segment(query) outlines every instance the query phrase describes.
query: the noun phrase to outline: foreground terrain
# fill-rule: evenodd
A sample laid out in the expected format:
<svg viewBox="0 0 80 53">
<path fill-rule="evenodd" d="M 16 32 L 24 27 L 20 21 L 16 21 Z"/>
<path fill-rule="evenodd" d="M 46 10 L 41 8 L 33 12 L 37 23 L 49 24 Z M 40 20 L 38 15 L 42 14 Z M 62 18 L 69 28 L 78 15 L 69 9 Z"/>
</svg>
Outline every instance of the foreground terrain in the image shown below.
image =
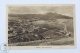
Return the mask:
<svg viewBox="0 0 80 53">
<path fill-rule="evenodd" d="M 49 46 L 54 45 L 52 46 L 59 45 L 74 45 L 74 38 L 72 37 L 65 37 L 67 38 L 62 38 L 57 40 L 51 39 L 43 40 L 39 40 L 28 42 L 22 42 L 9 44 L 10 47 L 10 45 L 13 46 Z"/>
</svg>

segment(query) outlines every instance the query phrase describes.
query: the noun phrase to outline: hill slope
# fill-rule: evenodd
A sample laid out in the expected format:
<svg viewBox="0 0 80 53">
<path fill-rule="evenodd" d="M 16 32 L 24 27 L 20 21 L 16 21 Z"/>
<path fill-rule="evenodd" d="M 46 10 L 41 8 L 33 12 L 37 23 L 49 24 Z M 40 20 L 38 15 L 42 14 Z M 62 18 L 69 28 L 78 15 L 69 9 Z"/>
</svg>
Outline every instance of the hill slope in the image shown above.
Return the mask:
<svg viewBox="0 0 80 53">
<path fill-rule="evenodd" d="M 48 13 L 42 14 L 8 14 L 9 17 L 13 17 L 16 18 L 14 17 L 21 19 L 29 19 L 33 18 L 37 19 L 41 19 L 45 20 L 50 19 L 72 19 L 72 17 L 66 16 L 61 14 L 49 12 Z"/>
</svg>

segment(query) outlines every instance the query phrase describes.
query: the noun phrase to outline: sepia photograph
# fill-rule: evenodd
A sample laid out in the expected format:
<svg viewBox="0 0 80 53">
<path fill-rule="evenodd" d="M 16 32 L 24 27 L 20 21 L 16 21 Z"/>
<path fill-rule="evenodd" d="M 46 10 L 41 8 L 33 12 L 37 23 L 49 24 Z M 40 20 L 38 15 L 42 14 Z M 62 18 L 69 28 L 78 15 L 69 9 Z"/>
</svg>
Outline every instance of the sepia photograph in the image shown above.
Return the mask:
<svg viewBox="0 0 80 53">
<path fill-rule="evenodd" d="M 65 46 L 75 46 L 76 44 L 75 40 L 76 41 L 75 23 L 75 5 L 73 4 L 63 4 L 59 5 L 51 4 L 52 5 L 48 4 L 42 5 L 43 4 L 38 5 L 36 4 L 34 5 L 7 5 L 7 13 L 6 11 L 7 15 L 7 35 L 6 33 L 7 37 L 6 36 L 7 40 L 6 40 L 8 44 L 8 46 L 12 46 L 17 47 L 19 46 L 19 49 L 21 46 L 21 48 L 26 46 L 26 48 L 30 46 L 31 47 L 35 47 L 33 46 L 38 47 L 36 46 L 43 48 L 41 47 L 46 47 L 44 48 L 48 47 L 46 46 L 54 48 L 54 46 L 62 46 L 58 48 L 61 48 Z M 71 47 L 66 47 L 69 48 Z"/>
</svg>

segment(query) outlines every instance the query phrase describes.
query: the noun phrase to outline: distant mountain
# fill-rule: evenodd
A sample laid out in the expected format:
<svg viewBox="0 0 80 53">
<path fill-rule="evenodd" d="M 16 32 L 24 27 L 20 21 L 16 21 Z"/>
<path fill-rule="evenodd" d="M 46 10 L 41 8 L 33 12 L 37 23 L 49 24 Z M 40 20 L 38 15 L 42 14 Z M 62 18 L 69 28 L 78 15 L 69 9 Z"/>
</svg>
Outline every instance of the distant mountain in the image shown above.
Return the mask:
<svg viewBox="0 0 80 53">
<path fill-rule="evenodd" d="M 72 19 L 72 17 L 60 14 L 56 13 L 58 12 L 51 13 L 53 12 L 47 12 L 49 13 L 45 13 L 45 15 L 51 17 L 49 18 L 54 18 L 63 19 L 61 18 L 66 19 Z"/>
<path fill-rule="evenodd" d="M 50 12 L 48 12 L 44 14 L 8 14 L 9 17 L 20 17 L 22 19 L 29 19 L 33 18 L 38 19 L 46 19 L 44 20 L 49 19 L 73 19 L 73 17 L 70 17 L 65 15 L 59 14 L 55 12 L 54 13 Z"/>
</svg>

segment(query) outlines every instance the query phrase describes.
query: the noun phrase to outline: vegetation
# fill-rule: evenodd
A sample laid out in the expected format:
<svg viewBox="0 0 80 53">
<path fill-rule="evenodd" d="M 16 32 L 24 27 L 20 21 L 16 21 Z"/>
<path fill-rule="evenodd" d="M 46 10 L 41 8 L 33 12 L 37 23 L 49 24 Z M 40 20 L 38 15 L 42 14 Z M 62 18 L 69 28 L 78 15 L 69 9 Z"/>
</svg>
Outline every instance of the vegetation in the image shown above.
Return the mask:
<svg viewBox="0 0 80 53">
<path fill-rule="evenodd" d="M 73 34 L 74 34 L 73 23 L 73 18 L 68 16 L 63 15 L 55 13 L 49 12 L 50 13 L 40 14 L 11 14 L 7 15 L 9 16 L 8 30 L 9 28 L 13 28 L 13 30 L 10 29 L 10 31 L 8 31 L 8 38 L 9 40 L 8 41 L 9 45 L 20 46 L 37 46 L 43 44 L 44 45 L 69 45 L 74 44 L 74 35 L 70 36 L 72 37 L 70 39 L 68 35 L 67 37 L 65 33 L 64 34 L 64 26 L 63 22 L 67 22 L 65 24 L 67 27 L 67 31 L 72 33 Z M 63 32 L 61 32 L 62 30 Z M 36 27 L 33 27 L 34 26 Z M 58 41 L 59 40 L 61 41 Z M 46 44 L 45 43 L 46 41 Z"/>
</svg>

